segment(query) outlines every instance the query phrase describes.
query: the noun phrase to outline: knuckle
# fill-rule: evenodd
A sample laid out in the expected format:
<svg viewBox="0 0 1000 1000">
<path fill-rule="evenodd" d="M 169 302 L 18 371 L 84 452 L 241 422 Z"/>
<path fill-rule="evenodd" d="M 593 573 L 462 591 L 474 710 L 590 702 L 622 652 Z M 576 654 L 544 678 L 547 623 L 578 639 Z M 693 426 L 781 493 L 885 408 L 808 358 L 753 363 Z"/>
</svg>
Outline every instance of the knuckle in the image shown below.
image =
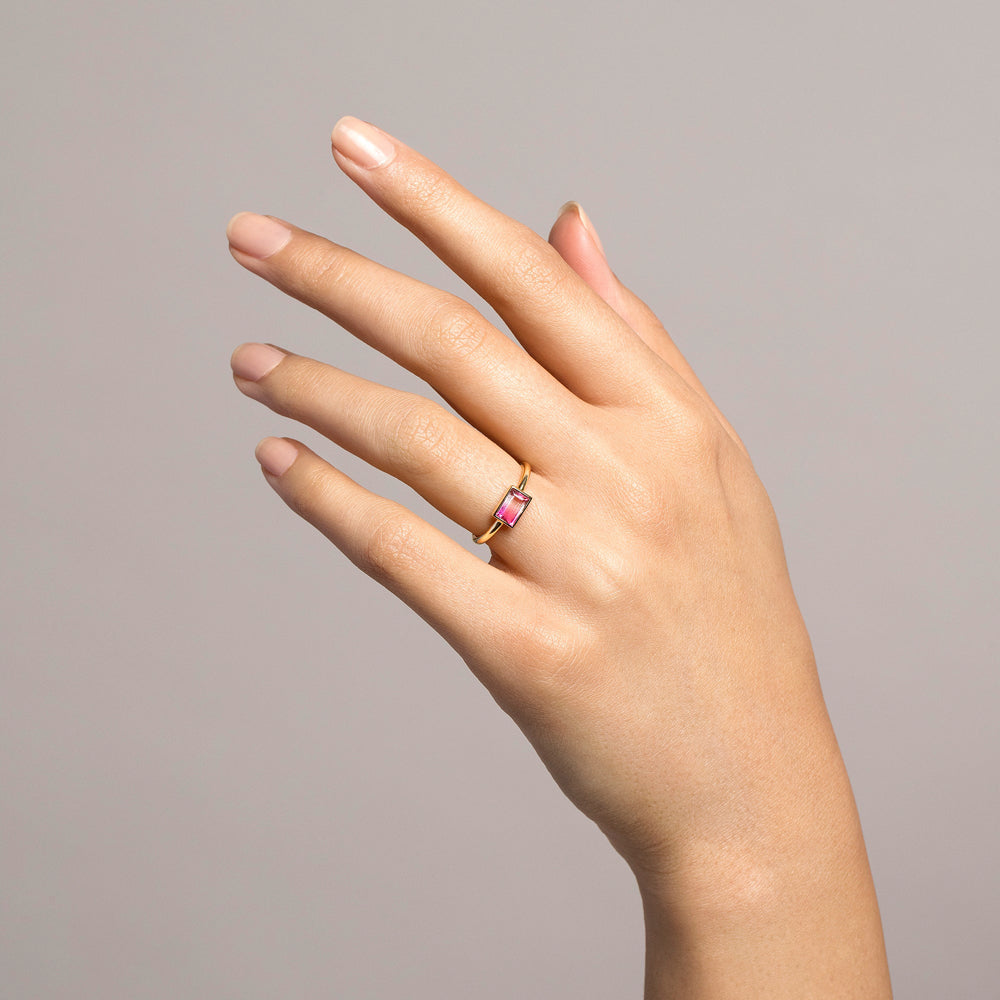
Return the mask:
<svg viewBox="0 0 1000 1000">
<path fill-rule="evenodd" d="M 638 588 L 637 575 L 637 564 L 631 547 L 624 544 L 604 544 L 592 545 L 588 552 L 585 583 L 591 606 L 600 610 L 602 614 L 611 611 L 632 600 Z"/>
<path fill-rule="evenodd" d="M 316 521 L 327 505 L 330 489 L 330 481 L 324 464 L 310 462 L 304 471 L 295 477 L 289 490 L 285 491 L 284 498 L 293 511 L 306 520 L 312 522 Z"/>
<path fill-rule="evenodd" d="M 615 481 L 614 504 L 621 516 L 621 522 L 630 525 L 639 532 L 641 537 L 648 537 L 663 533 L 669 529 L 675 498 L 672 494 L 669 477 L 652 475 L 641 476 L 632 473 L 620 475 Z M 602 575 L 609 579 L 615 576 L 611 571 L 614 567 L 613 559 L 609 558 L 597 564 L 602 570 Z"/>
<path fill-rule="evenodd" d="M 454 205 L 457 192 L 456 182 L 447 174 L 438 168 L 429 167 L 424 170 L 407 171 L 398 194 L 407 214 L 418 215 L 424 219 L 447 215 Z"/>
<path fill-rule="evenodd" d="M 350 255 L 341 248 L 325 241 L 315 242 L 310 241 L 300 252 L 293 261 L 292 266 L 297 278 L 298 292 L 308 299 L 319 297 L 332 287 L 340 285 L 350 278 L 352 271 Z"/>
<path fill-rule="evenodd" d="M 326 391 L 325 378 L 326 368 L 310 359 L 289 356 L 282 364 L 281 379 L 269 387 L 269 397 L 268 404 L 274 411 L 286 416 L 297 418 L 307 415 Z"/>
<path fill-rule="evenodd" d="M 608 522 L 620 525 L 629 538 L 639 537 L 645 539 L 663 533 L 669 526 L 673 500 L 672 477 L 660 463 L 649 461 L 649 453 L 665 450 L 662 440 L 650 441 L 646 436 L 635 436 L 633 423 L 630 419 L 623 427 L 632 437 L 632 442 L 623 447 L 621 438 L 610 439 L 602 437 L 592 442 L 593 462 L 602 470 L 597 504 L 614 513 Z M 615 548 L 608 548 L 600 560 L 595 560 L 597 575 L 609 581 L 617 579 L 627 563 L 617 565 L 622 552 L 626 551 L 626 543 L 620 540 Z"/>
<path fill-rule="evenodd" d="M 650 446 L 666 455 L 670 462 L 690 471 L 705 470 L 716 466 L 719 454 L 725 446 L 728 436 L 720 421 L 700 399 L 677 398 L 673 393 L 665 393 L 661 398 L 660 414 L 652 420 Z"/>
<path fill-rule="evenodd" d="M 558 253 L 550 245 L 541 243 L 531 239 L 522 245 L 511 261 L 510 266 L 514 287 L 522 290 L 526 288 L 533 299 L 544 303 L 553 299 L 559 294 L 568 276 L 568 266 Z"/>
<path fill-rule="evenodd" d="M 442 408 L 428 401 L 421 400 L 415 402 L 402 412 L 395 431 L 388 439 L 389 459 L 392 467 L 414 477 L 421 477 L 434 474 L 453 461 L 455 449 L 448 415 Z"/>
<path fill-rule="evenodd" d="M 676 451 L 680 459 L 690 466 L 699 467 L 715 467 L 721 444 L 722 427 L 718 420 L 705 408 L 686 405 L 679 408 L 673 419 L 672 434 Z"/>
<path fill-rule="evenodd" d="M 425 364 L 434 370 L 440 370 L 442 365 L 464 367 L 485 344 L 489 335 L 488 324 L 475 308 L 458 298 L 453 298 L 437 307 L 431 315 L 423 340 Z"/>
<path fill-rule="evenodd" d="M 579 682 L 581 665 L 585 662 L 591 643 L 589 632 L 577 623 L 563 622 L 554 622 L 547 617 L 539 616 L 531 620 L 519 623 L 513 638 L 533 679 L 546 687 L 573 685 Z"/>
<path fill-rule="evenodd" d="M 400 577 L 405 567 L 416 562 L 416 532 L 413 524 L 395 512 L 387 512 L 377 516 L 360 553 L 360 568 L 373 579 L 384 585 Z"/>
</svg>

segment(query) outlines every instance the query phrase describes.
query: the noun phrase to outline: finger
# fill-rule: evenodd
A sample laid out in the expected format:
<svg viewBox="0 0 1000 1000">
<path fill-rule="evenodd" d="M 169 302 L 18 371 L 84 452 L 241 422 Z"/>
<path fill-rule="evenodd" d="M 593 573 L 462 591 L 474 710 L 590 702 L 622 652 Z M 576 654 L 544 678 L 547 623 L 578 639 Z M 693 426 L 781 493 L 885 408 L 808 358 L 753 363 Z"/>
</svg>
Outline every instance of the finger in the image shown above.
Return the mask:
<svg viewBox="0 0 1000 1000">
<path fill-rule="evenodd" d="M 686 359 L 651 309 L 622 283 L 610 268 L 601 242 L 592 222 L 578 203 L 569 201 L 562 209 L 549 235 L 549 241 L 566 261 L 629 325 L 645 343 L 675 371 L 707 402 L 724 427 L 740 447 L 744 447 L 735 431 L 713 401 Z"/>
<path fill-rule="evenodd" d="M 581 278 L 631 326 L 632 325 L 620 300 L 620 285 L 609 266 L 599 237 L 579 203 L 571 200 L 563 206 L 549 234 L 549 242 Z M 652 347 L 656 348 L 644 335 L 644 330 L 635 330 Z"/>
<path fill-rule="evenodd" d="M 389 388 L 312 359 L 288 353 L 271 345 L 250 343 L 237 348 L 231 359 L 235 382 L 243 392 L 281 414 L 303 422 L 362 459 L 410 486 L 433 506 L 474 535 L 482 534 L 493 522 L 492 513 L 508 486 L 518 483 L 521 465 L 499 446 L 436 403 L 415 394 Z M 505 565 L 516 568 L 556 530 L 553 492 L 536 471 L 530 477 L 530 496 L 542 495 L 542 502 L 525 511 L 514 532 L 501 529 L 490 541 L 491 548 L 502 555 Z"/>
<path fill-rule="evenodd" d="M 350 117 L 339 120 L 331 135 L 336 163 L 384 209 L 423 241 L 436 255 L 491 304 L 531 355 L 580 398 L 592 403 L 625 404 L 662 393 L 662 380 L 654 354 L 542 237 L 472 195 L 435 164 L 373 126 Z"/>
<path fill-rule="evenodd" d="M 257 447 L 256 454 L 266 479 L 288 506 L 328 537 L 353 563 L 400 598 L 437 630 L 470 663 L 483 658 L 471 656 L 486 643 L 505 648 L 505 633 L 524 613 L 526 588 L 515 576 L 492 567 L 401 505 L 368 491 L 300 443 L 283 438 L 265 438 Z"/>
<path fill-rule="evenodd" d="M 325 315 L 426 381 L 467 420 L 511 454 L 524 456 L 543 472 L 548 455 L 568 453 L 588 407 L 508 337 L 464 301 L 376 263 L 316 235 L 279 220 L 244 212 L 233 217 L 227 228 L 232 255 L 247 268 Z"/>
</svg>

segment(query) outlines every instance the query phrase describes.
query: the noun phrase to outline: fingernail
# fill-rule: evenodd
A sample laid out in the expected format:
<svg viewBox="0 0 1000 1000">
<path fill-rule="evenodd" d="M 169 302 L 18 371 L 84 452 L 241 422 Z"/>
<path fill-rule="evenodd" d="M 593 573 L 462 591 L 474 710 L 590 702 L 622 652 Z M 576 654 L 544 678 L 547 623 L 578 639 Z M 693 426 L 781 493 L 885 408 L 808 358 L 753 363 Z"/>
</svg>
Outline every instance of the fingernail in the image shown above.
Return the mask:
<svg viewBox="0 0 1000 1000">
<path fill-rule="evenodd" d="M 264 439 L 256 446 L 255 455 L 262 468 L 268 473 L 276 477 L 282 476 L 294 462 L 298 455 L 298 450 L 294 444 L 288 440 L 281 438 L 269 437 Z"/>
<path fill-rule="evenodd" d="M 396 153 L 395 143 L 388 135 L 372 125 L 350 116 L 340 119 L 333 128 L 331 139 L 334 149 L 362 168 L 371 169 L 384 165 L 391 161 Z"/>
<path fill-rule="evenodd" d="M 575 201 L 568 201 L 560 211 L 560 215 L 568 210 L 572 210 L 576 212 L 584 228 L 590 236 L 598 249 L 606 259 L 606 255 L 602 243 L 592 222 L 580 204 Z"/>
<path fill-rule="evenodd" d="M 243 379 L 255 382 L 267 375 L 281 361 L 286 357 L 285 353 L 267 344 L 253 343 L 248 343 L 242 345 L 235 350 L 231 358 L 231 366 L 234 374 Z"/>
<path fill-rule="evenodd" d="M 241 212 L 234 216 L 227 225 L 227 236 L 231 245 L 236 249 L 257 259 L 266 259 L 286 245 L 291 238 L 292 232 L 288 227 L 269 217 L 247 212 Z"/>
</svg>

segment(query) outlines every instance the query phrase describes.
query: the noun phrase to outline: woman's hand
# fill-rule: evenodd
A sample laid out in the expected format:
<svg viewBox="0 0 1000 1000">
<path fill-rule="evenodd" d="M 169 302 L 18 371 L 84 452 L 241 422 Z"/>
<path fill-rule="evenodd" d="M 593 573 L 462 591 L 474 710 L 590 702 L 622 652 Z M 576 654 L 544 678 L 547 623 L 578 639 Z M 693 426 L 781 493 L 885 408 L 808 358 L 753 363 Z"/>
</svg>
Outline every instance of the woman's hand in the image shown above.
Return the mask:
<svg viewBox="0 0 1000 1000">
<path fill-rule="evenodd" d="M 443 635 L 527 736 L 562 789 L 602 829 L 636 874 L 651 930 L 647 996 L 683 986 L 692 995 L 886 996 L 888 989 L 876 906 L 851 793 L 824 706 L 807 633 L 792 592 L 774 513 L 743 445 L 650 310 L 616 280 L 583 213 L 567 205 L 548 241 L 479 200 L 425 158 L 369 124 L 344 118 L 333 131 L 333 155 L 342 170 L 494 307 L 520 343 L 511 340 L 467 303 L 277 219 L 240 213 L 229 224 L 231 251 L 240 264 L 321 312 L 428 382 L 459 415 L 419 396 L 387 388 L 318 361 L 262 345 L 243 345 L 232 355 L 236 384 L 247 395 L 302 422 L 409 485 L 468 533 L 463 545 L 403 507 L 369 492 L 298 442 L 268 437 L 256 451 L 267 480 L 289 506 L 316 526 L 358 566 L 393 591 Z M 530 462 L 529 505 L 516 525 L 493 534 L 488 565 L 472 552 L 471 537 L 483 533 L 523 462 Z"/>
</svg>

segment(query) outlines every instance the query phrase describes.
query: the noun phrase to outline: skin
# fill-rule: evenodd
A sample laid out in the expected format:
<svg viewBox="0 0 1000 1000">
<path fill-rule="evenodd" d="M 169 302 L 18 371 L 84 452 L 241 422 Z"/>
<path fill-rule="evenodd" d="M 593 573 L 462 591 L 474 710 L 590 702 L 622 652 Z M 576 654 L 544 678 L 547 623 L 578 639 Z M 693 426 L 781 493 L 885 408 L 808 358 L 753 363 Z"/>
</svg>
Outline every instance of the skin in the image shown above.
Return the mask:
<svg viewBox="0 0 1000 1000">
<path fill-rule="evenodd" d="M 563 208 L 548 241 L 476 198 L 426 158 L 366 123 L 344 118 L 333 131 L 333 156 L 342 171 L 494 307 L 517 341 L 495 328 L 468 304 L 285 222 L 288 237 L 251 237 L 259 218 L 242 213 L 229 222 L 230 249 L 241 265 L 314 308 L 425 380 L 455 411 L 301 356 L 245 344 L 232 357 L 238 389 L 277 412 L 296 419 L 409 485 L 463 529 L 456 541 L 405 508 L 363 488 L 297 441 L 266 438 L 256 452 L 269 485 L 362 569 L 400 597 L 447 640 L 525 734 L 564 793 L 601 828 L 635 874 L 647 921 L 646 997 L 886 997 L 891 995 L 879 915 L 854 800 L 822 697 L 810 641 L 793 593 L 774 512 L 745 448 L 652 312 L 614 276 L 587 217 L 573 203 Z M 470 537 L 482 533 L 523 460 L 531 462 L 530 505 L 518 523 L 493 535 L 489 563 L 478 558 Z"/>
</svg>

